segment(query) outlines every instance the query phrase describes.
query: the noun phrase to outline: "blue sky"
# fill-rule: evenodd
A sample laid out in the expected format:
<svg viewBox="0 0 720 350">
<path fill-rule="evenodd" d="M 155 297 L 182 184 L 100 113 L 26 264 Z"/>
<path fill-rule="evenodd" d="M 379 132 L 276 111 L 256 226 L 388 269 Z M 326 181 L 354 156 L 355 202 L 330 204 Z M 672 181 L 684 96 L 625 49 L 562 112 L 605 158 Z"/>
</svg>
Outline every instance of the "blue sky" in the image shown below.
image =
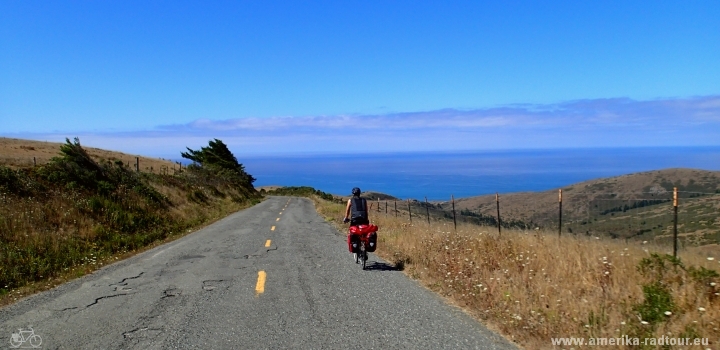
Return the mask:
<svg viewBox="0 0 720 350">
<path fill-rule="evenodd" d="M 198 148 L 214 137 L 227 142 L 236 155 L 308 153 L 632 146 L 720 145 L 720 2 L 716 1 L 526 1 L 467 2 L 369 1 L 230 1 L 226 2 L 146 1 L 0 1 L 0 136 L 56 141 L 79 136 L 83 144 L 145 155 L 175 157 L 186 147 Z"/>
</svg>

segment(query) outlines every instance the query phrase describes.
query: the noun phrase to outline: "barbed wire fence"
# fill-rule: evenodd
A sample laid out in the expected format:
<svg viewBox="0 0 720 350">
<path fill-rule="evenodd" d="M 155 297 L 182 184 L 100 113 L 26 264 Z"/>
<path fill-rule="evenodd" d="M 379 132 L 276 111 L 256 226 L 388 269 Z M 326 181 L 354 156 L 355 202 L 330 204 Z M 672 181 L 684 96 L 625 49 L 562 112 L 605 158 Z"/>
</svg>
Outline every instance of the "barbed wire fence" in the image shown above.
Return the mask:
<svg viewBox="0 0 720 350">
<path fill-rule="evenodd" d="M 184 165 L 180 162 L 163 159 L 162 158 L 155 161 L 149 161 L 145 160 L 140 157 L 135 156 L 135 157 L 127 157 L 121 160 L 126 167 L 137 172 L 157 174 L 168 175 L 173 175 L 181 173 L 184 171 Z M 0 164 L 7 165 L 19 168 L 30 168 L 44 165 L 50 162 L 53 157 L 49 156 L 23 157 L 9 157 L 0 157 Z M 151 165 L 146 165 L 143 163 L 149 163 L 153 164 L 162 163 L 171 163 L 171 164 L 155 166 Z M 110 161 L 115 161 L 115 159 L 111 159 Z"/>
<path fill-rule="evenodd" d="M 430 224 L 432 220 L 452 220 L 456 229 L 458 221 L 496 227 L 499 236 L 503 229 L 554 230 L 560 235 L 584 235 L 598 238 L 607 237 L 614 239 L 634 240 L 672 246 L 675 256 L 679 248 L 710 243 L 720 243 L 720 192 L 680 191 L 676 186 L 671 192 L 663 188 L 654 187 L 647 191 L 637 192 L 575 192 L 568 196 L 559 190 L 555 209 L 548 204 L 532 215 L 519 216 L 511 214 L 502 214 L 502 195 L 495 194 L 495 209 L 483 213 L 467 209 L 456 211 L 454 194 L 450 196 L 450 206 L 447 210 L 427 200 L 383 200 L 375 198 L 373 208 L 376 212 L 397 217 L 407 217 L 410 224 L 425 221 Z M 138 156 L 132 160 L 122 159 L 124 166 L 137 172 L 170 175 L 175 175 L 184 171 L 183 163 L 161 159 L 173 165 L 143 166 L 144 161 Z M 22 168 L 41 166 L 48 163 L 52 157 L 0 157 L 0 163 Z"/>
<path fill-rule="evenodd" d="M 450 206 L 444 210 L 437 210 L 437 204 L 415 200 L 389 200 L 373 199 L 373 210 L 384 215 L 406 218 L 410 224 L 434 220 L 452 220 L 456 229 L 458 221 L 472 222 L 485 226 L 494 226 L 500 236 L 503 228 L 510 229 L 555 231 L 559 236 L 570 235 L 583 235 L 599 239 L 606 238 L 668 246 L 672 246 L 674 256 L 680 248 L 720 242 L 720 192 L 682 191 L 675 188 L 671 192 L 663 189 L 639 192 L 577 192 L 570 196 L 565 195 L 559 189 L 555 205 L 543 205 L 532 214 L 521 217 L 506 214 L 502 216 L 502 195 L 495 194 L 495 208 L 487 209 L 482 213 L 465 209 L 458 212 L 455 207 L 455 196 L 451 194 Z"/>
</svg>

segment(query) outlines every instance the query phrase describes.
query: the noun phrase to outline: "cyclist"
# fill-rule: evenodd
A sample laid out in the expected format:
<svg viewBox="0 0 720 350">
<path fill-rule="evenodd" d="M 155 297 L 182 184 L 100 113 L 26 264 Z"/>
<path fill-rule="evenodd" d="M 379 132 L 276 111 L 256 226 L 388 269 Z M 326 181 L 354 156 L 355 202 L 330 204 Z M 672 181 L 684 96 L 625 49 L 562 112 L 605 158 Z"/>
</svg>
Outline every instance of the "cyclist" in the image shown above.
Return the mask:
<svg viewBox="0 0 720 350">
<path fill-rule="evenodd" d="M 361 192 L 359 188 L 356 187 L 352 189 L 352 193 L 353 197 L 349 199 L 347 204 L 345 216 L 343 222 L 345 223 L 350 222 L 350 226 L 365 225 L 369 225 L 369 219 L 368 215 L 369 211 L 366 199 L 360 197 Z"/>
<path fill-rule="evenodd" d="M 350 222 L 350 226 L 369 225 L 369 219 L 368 215 L 369 211 L 367 200 L 360 197 L 361 192 L 359 188 L 355 186 L 352 190 L 353 197 L 348 200 L 345 216 L 343 220 L 344 224 Z M 354 251 L 358 244 L 359 236 L 351 233 L 348 237 L 347 241 L 349 250 L 353 253 L 353 259 L 357 261 L 357 253 Z"/>
</svg>

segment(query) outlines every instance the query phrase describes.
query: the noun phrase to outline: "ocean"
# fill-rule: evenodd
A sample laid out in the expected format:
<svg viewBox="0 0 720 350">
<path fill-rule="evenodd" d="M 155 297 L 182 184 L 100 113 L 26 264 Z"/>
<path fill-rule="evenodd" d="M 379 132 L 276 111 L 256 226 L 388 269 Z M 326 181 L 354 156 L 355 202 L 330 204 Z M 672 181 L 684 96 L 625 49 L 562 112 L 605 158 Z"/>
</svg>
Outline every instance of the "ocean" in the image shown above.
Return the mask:
<svg viewBox="0 0 720 350">
<path fill-rule="evenodd" d="M 365 191 L 377 191 L 403 199 L 449 200 L 452 194 L 457 198 L 489 194 L 549 190 L 592 179 L 617 176 L 630 173 L 671 168 L 691 168 L 707 170 L 720 170 L 720 147 L 655 147 L 648 148 L 560 149 L 538 150 L 505 150 L 461 152 L 357 154 L 347 155 L 311 155 L 251 157 L 238 159 L 256 179 L 255 186 L 277 185 L 288 186 L 310 186 L 332 194 L 349 195 L 352 187 L 358 187 Z"/>
</svg>

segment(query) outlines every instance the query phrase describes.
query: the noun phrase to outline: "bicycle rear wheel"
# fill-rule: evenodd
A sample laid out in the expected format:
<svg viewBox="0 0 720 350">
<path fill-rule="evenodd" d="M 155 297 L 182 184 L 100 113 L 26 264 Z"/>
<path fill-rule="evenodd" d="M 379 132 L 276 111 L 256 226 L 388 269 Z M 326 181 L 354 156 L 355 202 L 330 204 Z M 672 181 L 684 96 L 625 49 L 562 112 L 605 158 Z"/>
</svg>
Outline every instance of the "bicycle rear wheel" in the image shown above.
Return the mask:
<svg viewBox="0 0 720 350">
<path fill-rule="evenodd" d="M 361 254 L 362 265 L 362 269 L 364 270 L 366 269 L 366 265 L 367 259 L 368 258 L 366 249 L 365 244 L 363 241 L 361 244 L 361 250 L 359 254 L 360 256 Z"/>
</svg>

